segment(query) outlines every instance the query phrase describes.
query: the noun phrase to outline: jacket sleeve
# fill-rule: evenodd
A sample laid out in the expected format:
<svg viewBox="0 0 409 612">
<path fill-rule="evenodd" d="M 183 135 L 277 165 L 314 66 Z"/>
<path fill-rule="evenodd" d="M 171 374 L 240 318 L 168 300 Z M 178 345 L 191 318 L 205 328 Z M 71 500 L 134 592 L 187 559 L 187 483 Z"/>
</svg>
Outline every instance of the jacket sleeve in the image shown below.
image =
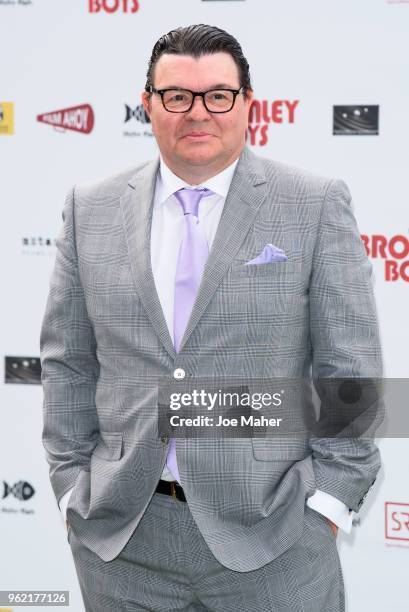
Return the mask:
<svg viewBox="0 0 409 612">
<path fill-rule="evenodd" d="M 315 245 L 310 283 L 310 329 L 313 354 L 312 361 L 312 378 L 319 383 L 317 387 L 321 402 L 325 401 L 327 411 L 351 407 L 348 395 L 348 384 L 345 388 L 345 379 L 353 379 L 356 389 L 364 388 L 370 380 L 378 381 L 382 376 L 382 358 L 377 316 L 372 283 L 372 267 L 367 257 L 351 207 L 351 195 L 345 183 L 340 180 L 333 180 L 328 186 L 323 203 L 317 239 Z M 361 436 L 329 435 L 312 436 L 310 440 L 317 489 L 335 497 L 357 512 L 374 481 L 380 466 L 380 454 L 372 435 L 366 436 L 362 427 Z"/>
<path fill-rule="evenodd" d="M 83 289 L 79 274 L 75 238 L 75 225 L 74 214 L 75 192 L 74 187 L 67 196 L 62 214 L 63 226 L 56 242 L 57 254 L 50 281 L 50 288 L 40 334 L 40 354 L 42 369 L 43 401 L 43 443 L 50 469 L 50 479 L 57 501 L 74 485 L 81 470 L 89 468 L 90 457 L 99 437 L 99 429 L 95 401 L 96 384 L 99 374 L 99 366 L 96 354 L 96 343 L 92 327 L 88 317 Z"/>
</svg>

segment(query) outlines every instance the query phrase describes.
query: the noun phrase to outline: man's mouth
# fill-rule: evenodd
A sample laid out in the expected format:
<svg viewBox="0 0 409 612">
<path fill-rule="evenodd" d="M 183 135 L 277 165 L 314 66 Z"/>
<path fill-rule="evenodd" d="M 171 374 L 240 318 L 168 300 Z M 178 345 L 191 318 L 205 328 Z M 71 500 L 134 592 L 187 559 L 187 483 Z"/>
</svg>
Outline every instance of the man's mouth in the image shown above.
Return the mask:
<svg viewBox="0 0 409 612">
<path fill-rule="evenodd" d="M 203 140 L 208 139 L 212 137 L 212 134 L 211 134 L 204 132 L 191 132 L 187 134 L 182 138 L 194 139 L 199 140 Z"/>
</svg>

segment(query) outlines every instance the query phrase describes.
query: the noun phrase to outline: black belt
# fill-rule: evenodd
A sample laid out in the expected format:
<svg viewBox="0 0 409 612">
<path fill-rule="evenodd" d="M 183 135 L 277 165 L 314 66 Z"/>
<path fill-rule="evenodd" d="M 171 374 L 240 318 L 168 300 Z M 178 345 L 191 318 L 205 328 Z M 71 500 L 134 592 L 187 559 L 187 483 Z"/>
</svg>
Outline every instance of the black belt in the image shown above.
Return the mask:
<svg viewBox="0 0 409 612">
<path fill-rule="evenodd" d="M 175 481 L 159 480 L 158 484 L 156 488 L 155 492 L 172 496 L 174 498 L 180 500 L 178 501 L 186 502 L 186 498 L 182 487 Z"/>
</svg>

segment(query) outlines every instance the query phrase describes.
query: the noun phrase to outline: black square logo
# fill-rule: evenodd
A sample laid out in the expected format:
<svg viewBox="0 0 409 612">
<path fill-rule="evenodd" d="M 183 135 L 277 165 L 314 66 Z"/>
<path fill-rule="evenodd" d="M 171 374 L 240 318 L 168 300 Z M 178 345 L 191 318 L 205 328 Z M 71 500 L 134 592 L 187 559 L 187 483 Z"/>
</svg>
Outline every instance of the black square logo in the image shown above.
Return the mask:
<svg viewBox="0 0 409 612">
<path fill-rule="evenodd" d="M 333 135 L 379 135 L 379 105 L 351 105 L 347 106 L 335 105 L 333 115 Z"/>
</svg>

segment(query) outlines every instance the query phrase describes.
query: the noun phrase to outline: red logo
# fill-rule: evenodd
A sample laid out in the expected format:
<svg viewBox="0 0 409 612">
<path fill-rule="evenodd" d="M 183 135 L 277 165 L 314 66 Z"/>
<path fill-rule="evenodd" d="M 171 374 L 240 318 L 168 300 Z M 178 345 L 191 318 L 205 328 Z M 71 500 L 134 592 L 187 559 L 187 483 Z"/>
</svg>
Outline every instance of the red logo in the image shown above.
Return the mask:
<svg viewBox="0 0 409 612">
<path fill-rule="evenodd" d="M 409 541 L 409 503 L 385 502 L 385 539 L 392 540 Z"/>
<path fill-rule="evenodd" d="M 288 123 L 293 124 L 295 119 L 295 112 L 300 100 L 291 101 L 287 100 L 276 100 L 270 103 L 266 100 L 253 100 L 250 106 L 249 115 L 249 124 L 247 136 L 249 137 L 251 145 L 256 145 L 263 146 L 267 144 L 268 140 L 268 128 L 270 123 L 276 124 Z"/>
<path fill-rule="evenodd" d="M 380 258 L 385 260 L 385 281 L 396 281 L 401 279 L 409 283 L 409 259 L 407 259 L 409 255 L 409 239 L 403 235 L 396 235 L 390 238 L 383 235 L 376 234 L 371 236 L 365 235 L 361 235 L 368 256 L 374 259 Z"/>
<path fill-rule="evenodd" d="M 109 13 L 114 13 L 118 11 L 122 11 L 124 13 L 136 13 L 139 9 L 139 4 L 138 0 L 89 0 L 89 12 L 94 13 L 98 13 L 102 11 Z"/>
<path fill-rule="evenodd" d="M 87 104 L 54 111 L 37 116 L 37 121 L 51 125 L 56 128 L 60 128 L 64 130 L 70 130 L 87 134 L 91 132 L 94 126 L 94 113 L 92 107 L 88 104 Z"/>
</svg>

